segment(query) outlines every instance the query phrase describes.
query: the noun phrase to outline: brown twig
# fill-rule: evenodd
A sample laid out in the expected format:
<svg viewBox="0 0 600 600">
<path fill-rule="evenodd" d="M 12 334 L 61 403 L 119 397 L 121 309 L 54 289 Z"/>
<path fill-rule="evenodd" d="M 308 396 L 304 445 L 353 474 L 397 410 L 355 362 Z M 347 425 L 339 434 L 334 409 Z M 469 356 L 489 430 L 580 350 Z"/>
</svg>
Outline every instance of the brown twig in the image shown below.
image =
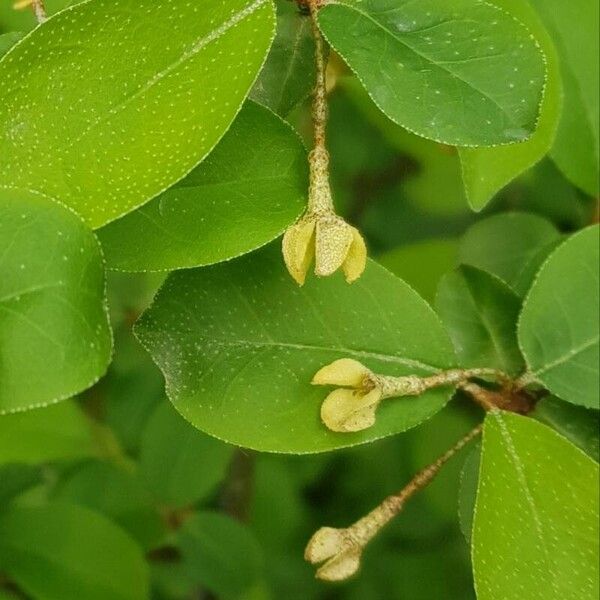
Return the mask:
<svg viewBox="0 0 600 600">
<path fill-rule="evenodd" d="M 346 579 L 355 573 L 359 567 L 363 549 L 389 521 L 399 514 L 408 500 L 431 482 L 450 459 L 481 433 L 483 425 L 479 424 L 435 461 L 421 471 L 399 492 L 388 497 L 377 507 L 350 527 L 342 529 L 323 527 L 314 534 L 306 547 L 305 558 L 313 564 L 324 562 L 317 572 L 317 577 L 324 580 L 333 581 Z"/>
</svg>

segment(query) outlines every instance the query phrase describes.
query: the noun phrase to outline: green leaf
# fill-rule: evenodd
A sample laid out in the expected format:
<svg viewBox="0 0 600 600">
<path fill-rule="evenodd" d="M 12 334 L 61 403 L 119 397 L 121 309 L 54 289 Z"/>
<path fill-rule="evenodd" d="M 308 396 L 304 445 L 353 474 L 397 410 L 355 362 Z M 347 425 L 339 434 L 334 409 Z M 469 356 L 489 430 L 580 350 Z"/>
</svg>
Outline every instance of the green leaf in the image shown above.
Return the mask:
<svg viewBox="0 0 600 600">
<path fill-rule="evenodd" d="M 97 228 L 145 203 L 191 171 L 214 147 L 233 119 L 256 77 L 272 40 L 274 18 L 271 0 L 204 0 L 201 11 L 195 2 L 174 3 L 169 0 L 97 0 L 80 4 L 53 17 L 32 32 L 0 61 L 0 79 L 3 83 L 3 109 L 0 115 L 0 178 L 4 186 L 33 190 L 59 200 L 75 210 L 90 225 Z"/>
<path fill-rule="evenodd" d="M 559 0 L 530 0 L 553 36 L 559 55 L 564 92 L 564 106 L 554 146 L 551 155 L 559 167 L 571 181 L 592 196 L 597 196 L 599 187 L 599 90 L 600 86 L 598 57 L 600 52 L 598 31 L 599 13 L 599 2 L 587 0 L 573 0 L 566 2 Z"/>
<path fill-rule="evenodd" d="M 531 414 L 532 417 L 551 427 L 585 452 L 598 463 L 600 455 L 600 416 L 598 412 L 568 403 L 552 396 L 548 396 L 537 403 L 534 410 Z"/>
<path fill-rule="evenodd" d="M 54 499 L 81 505 L 101 513 L 115 521 L 145 548 L 149 549 L 161 541 L 165 527 L 157 510 L 152 506 L 150 497 L 143 487 L 137 474 L 107 463 L 91 461 L 82 465 L 60 481 L 54 492 Z"/>
<path fill-rule="evenodd" d="M 10 1 L 0 2 L 0 32 L 13 31 L 21 31 L 26 32 L 39 25 L 31 8 L 26 8 L 18 10 L 14 8 L 14 2 Z M 75 2 L 72 0 L 44 0 L 44 4 L 47 14 L 51 15 Z"/>
<path fill-rule="evenodd" d="M 20 32 L 11 32 L 4 34 L 0 34 L 0 58 L 17 43 L 24 35 Z"/>
<path fill-rule="evenodd" d="M 149 591 L 147 567 L 141 549 L 120 529 L 104 517 L 83 507 L 59 503 L 36 507 L 12 507 L 0 514 L 0 569 L 13 580 L 29 595 L 41 600 L 138 600 L 147 600 Z"/>
<path fill-rule="evenodd" d="M 179 183 L 144 206 L 103 228 L 98 232 L 109 268 L 132 271 L 165 270 L 206 265 L 222 261 L 250 251 L 271 241 L 298 217 L 304 205 L 308 187 L 307 158 L 301 140 L 291 128 L 268 110 L 252 102 L 247 102 L 229 131 L 208 158 Z"/>
<path fill-rule="evenodd" d="M 553 42 L 536 13 L 526 0 L 491 0 L 492 4 L 509 13 L 522 22 L 533 33 L 545 56 L 547 77 L 537 128 L 528 140 L 521 143 L 492 148 L 459 148 L 465 190 L 469 203 L 474 210 L 481 210 L 490 201 L 492 197 L 513 179 L 535 164 L 547 154 L 554 143 L 562 106 L 562 91 L 558 58 Z M 518 69 L 519 65 L 511 64 L 513 69 Z"/>
<path fill-rule="evenodd" d="M 24 412 L 0 416 L 0 464 L 14 462 L 33 464 L 58 460 L 77 459 L 93 455 L 93 443 L 91 426 L 87 419 L 74 401 L 67 401 L 55 405 Z"/>
<path fill-rule="evenodd" d="M 600 307 L 598 283 L 600 267 L 599 260 L 599 226 L 593 226 L 576 233 L 551 254 L 542 267 L 524 303 L 518 329 L 519 342 L 526 360 L 532 379 L 540 383 L 563 400 L 591 408 L 599 408 L 599 315 Z"/>
<path fill-rule="evenodd" d="M 173 507 L 182 507 L 193 503 L 207 496 L 225 476 L 233 448 L 198 431 L 185 422 L 167 402 L 162 402 L 155 410 L 149 420 L 142 436 L 140 454 L 140 471 L 142 479 L 148 488 L 159 501 Z"/>
<path fill-rule="evenodd" d="M 444 273 L 452 269 L 456 265 L 457 244 L 455 240 L 434 239 L 402 246 L 377 257 L 378 262 L 409 284 L 430 303 L 434 299 L 439 281 Z"/>
<path fill-rule="evenodd" d="M 436 309 L 447 328 L 453 341 L 460 366 L 468 368 L 477 367 L 498 369 L 510 375 L 518 375 L 524 370 L 524 362 L 518 346 L 516 331 L 516 327 L 521 305 L 519 297 L 500 279 L 484 271 L 468 265 L 463 265 L 456 270 L 444 276 L 441 281 L 436 298 Z"/>
<path fill-rule="evenodd" d="M 467 542 L 471 543 L 475 505 L 476 501 L 479 476 L 481 452 L 480 445 L 476 448 L 473 448 L 464 462 L 460 477 L 458 512 L 460 528 Z"/>
<path fill-rule="evenodd" d="M 473 564 L 478 600 L 596 600 L 598 591 L 598 465 L 572 444 L 550 429 L 532 419 L 508 413 L 494 412 L 486 418 L 473 535 Z"/>
<path fill-rule="evenodd" d="M 478 222 L 467 231 L 461 242 L 458 254 L 458 262 L 471 265 L 494 274 L 505 282 L 520 296 L 525 296 L 537 271 L 549 253 L 562 238 L 552 223 L 536 215 L 514 212 L 498 214 Z"/>
<path fill-rule="evenodd" d="M 448 389 L 437 389 L 419 397 L 385 401 L 378 411 L 377 424 L 370 429 L 353 435 L 329 432 L 320 421 L 320 406 L 328 392 L 323 388 L 309 385 L 318 368 L 342 357 L 356 358 L 377 372 L 393 375 L 433 373 L 454 363 L 452 345 L 435 313 L 403 282 L 372 262 L 360 280 L 349 287 L 339 275 L 318 281 L 313 278 L 301 289 L 292 281 L 284 267 L 278 242 L 248 257 L 206 269 L 192 270 L 171 274 L 152 305 L 136 324 L 136 333 L 165 375 L 168 394 L 175 406 L 196 427 L 232 443 L 260 450 L 298 453 L 324 451 L 369 441 L 405 430 L 420 423 L 442 408 L 451 393 Z"/>
<path fill-rule="evenodd" d="M 259 546 L 249 530 L 229 517 L 217 513 L 199 512 L 185 522 L 177 536 L 182 555 L 190 577 L 194 578 L 196 583 L 206 587 L 220 597 L 226 599 L 238 599 L 255 583 L 260 573 L 262 560 Z"/>
<path fill-rule="evenodd" d="M 0 414 L 37 407 L 68 398 L 91 386 L 105 371 L 110 359 L 112 340 L 105 306 L 103 265 L 99 246 L 94 236 L 72 212 L 39 196 L 23 192 L 0 190 L 0 381 Z"/>
<path fill-rule="evenodd" d="M 419 135 L 449 144 L 462 146 L 503 144 L 527 139 L 535 129 L 545 78 L 545 69 L 543 56 L 527 29 L 507 13 L 479 0 L 424 0 L 418 3 L 407 0 L 343 0 L 325 5 L 319 12 L 319 25 L 328 41 L 350 66 L 383 112 L 395 122 Z"/>
<path fill-rule="evenodd" d="M 315 46 L 309 17 L 301 13 L 296 3 L 280 0 L 277 4 L 277 31 L 270 52 L 250 95 L 256 101 L 268 107 L 280 116 L 285 117 L 302 101 L 310 95 L 315 83 L 315 75 L 314 60 Z"/>
<path fill-rule="evenodd" d="M 5 506 L 10 500 L 29 489 L 37 485 L 42 483 L 42 468 L 38 465 L 34 466 L 32 465 L 11 463 L 11 464 L 0 465 L 0 507 Z"/>
</svg>

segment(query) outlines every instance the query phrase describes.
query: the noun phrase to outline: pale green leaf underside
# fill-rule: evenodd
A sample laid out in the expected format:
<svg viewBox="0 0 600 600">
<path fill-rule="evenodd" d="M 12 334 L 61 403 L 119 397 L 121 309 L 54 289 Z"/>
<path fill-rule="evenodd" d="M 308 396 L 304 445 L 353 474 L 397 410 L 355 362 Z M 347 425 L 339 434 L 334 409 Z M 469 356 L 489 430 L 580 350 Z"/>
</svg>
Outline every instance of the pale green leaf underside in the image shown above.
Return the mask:
<svg viewBox="0 0 600 600">
<path fill-rule="evenodd" d="M 84 414 L 74 401 L 66 401 L 58 404 L 30 411 L 0 416 L 0 463 L 20 463 L 35 464 L 67 459 L 79 459 L 91 456 L 93 452 L 91 426 Z"/>
<path fill-rule="evenodd" d="M 517 176 L 535 164 L 545 156 L 553 145 L 561 111 L 561 91 L 560 72 L 555 47 L 551 39 L 537 15 L 526 0 L 491 0 L 492 4 L 507 11 L 522 22 L 532 32 L 542 49 L 546 61 L 547 77 L 538 125 L 531 137 L 522 143 L 490 148 L 460 148 L 459 153 L 462 169 L 464 186 L 469 203 L 474 210 L 482 210 L 494 195 Z"/>
<path fill-rule="evenodd" d="M 112 341 L 104 299 L 104 274 L 100 248 L 94 236 L 71 211 L 42 197 L 14 191 L 0 189 L 0 382 L 0 414 L 44 405 L 70 397 L 92 385 L 105 371 L 110 359 Z"/>
<path fill-rule="evenodd" d="M 554 431 L 532 419 L 508 413 L 494 412 L 486 418 L 473 532 L 473 563 L 478 600 L 596 600 L 598 588 L 598 464 Z"/>
<path fill-rule="evenodd" d="M 0 514 L 0 570 L 4 573 L 31 597 L 47 600 L 145 600 L 149 597 L 147 566 L 141 549 L 119 528 L 104 516 L 79 506 L 60 503 L 54 503 L 41 506 L 13 506 Z"/>
<path fill-rule="evenodd" d="M 570 180 L 591 195 L 598 196 L 600 163 L 599 140 L 600 135 L 599 108 L 600 81 L 598 24 L 599 20 L 599 3 L 594 0 L 530 0 L 553 36 L 559 53 L 564 93 L 564 106 L 554 146 L 551 155 L 559 167 Z"/>
<path fill-rule="evenodd" d="M 497 214 L 476 223 L 466 232 L 461 241 L 458 254 L 458 262 L 475 266 L 491 273 L 503 280 L 521 297 L 526 294 L 537 271 L 551 250 L 559 242 L 561 237 L 557 229 L 550 221 L 533 214 L 514 212 Z"/>
<path fill-rule="evenodd" d="M 168 395 L 177 409 L 196 427 L 229 442 L 259 450 L 298 453 L 324 451 L 369 441 L 408 429 L 431 416 L 445 404 L 451 391 L 443 388 L 419 397 L 385 401 L 379 410 L 376 426 L 357 434 L 338 434 L 328 431 L 320 421 L 319 408 L 329 390 L 309 385 L 319 367 L 343 357 L 357 359 L 376 371 L 389 374 L 431 373 L 454 364 L 453 350 L 441 324 L 429 306 L 403 282 L 372 262 L 359 280 L 349 287 L 340 275 L 321 280 L 311 279 L 300 289 L 284 269 L 279 242 L 251 255 L 217 266 L 172 274 L 136 326 L 136 333 L 165 375 Z"/>
<path fill-rule="evenodd" d="M 271 0 L 240 0 L 175 3 L 165 0 L 93 0 L 63 11 L 36 29 L 0 60 L 0 107 L 0 180 L 6 185 L 40 192 L 73 208 L 89 224 L 96 228 L 136 208 L 187 174 L 212 149 L 232 121 L 260 69 L 271 42 L 274 20 Z"/>
<path fill-rule="evenodd" d="M 167 270 L 211 264 L 243 254 L 267 243 L 276 237 L 298 217 L 304 205 L 308 186 L 306 153 L 299 137 L 290 127 L 267 109 L 252 102 L 247 102 L 224 137 L 212 153 L 182 181 L 142 207 L 100 229 L 98 233 L 109 268 L 128 271 Z"/>
<path fill-rule="evenodd" d="M 598 316 L 600 312 L 599 287 L 599 226 L 593 226 L 576 233 L 551 254 L 542 267 L 525 301 L 519 323 L 518 334 L 520 344 L 533 377 L 555 394 L 564 400 L 591 408 L 599 409 L 599 348 L 600 328 Z"/>
<path fill-rule="evenodd" d="M 514 377 L 523 371 L 524 363 L 517 343 L 516 326 L 521 304 L 520 299 L 503 281 L 486 272 L 464 264 L 459 269 L 444 276 L 440 283 L 436 299 L 436 308 L 447 328 L 453 340 L 460 367 L 468 367 L 497 368 Z"/>
<path fill-rule="evenodd" d="M 345 0 L 328 4 L 319 11 L 319 24 L 328 41 L 356 73 L 382 111 L 395 122 L 422 136 L 458 146 L 474 146 L 504 144 L 523 140 L 529 137 L 536 126 L 545 78 L 545 67 L 542 53 L 525 27 L 507 13 L 479 0 Z"/>
</svg>

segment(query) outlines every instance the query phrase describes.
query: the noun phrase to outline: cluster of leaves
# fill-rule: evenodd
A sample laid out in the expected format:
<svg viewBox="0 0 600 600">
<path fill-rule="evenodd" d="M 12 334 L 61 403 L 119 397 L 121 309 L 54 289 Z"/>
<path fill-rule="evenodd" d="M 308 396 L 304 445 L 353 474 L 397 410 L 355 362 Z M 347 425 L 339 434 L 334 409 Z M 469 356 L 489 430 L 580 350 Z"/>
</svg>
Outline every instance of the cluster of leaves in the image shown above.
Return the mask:
<svg viewBox="0 0 600 600">
<path fill-rule="evenodd" d="M 334 191 L 342 212 L 365 232 L 378 259 L 352 287 L 336 276 L 297 287 L 284 270 L 277 237 L 302 214 L 307 190 L 306 100 L 313 85 L 313 43 L 307 18 L 288 0 L 206 0 L 202 3 L 156 0 L 88 0 L 69 7 L 26 35 L 29 17 L 0 4 L 0 82 L 0 596 L 57 599 L 185 598 L 202 588 L 226 598 L 321 595 L 298 560 L 310 530 L 327 517 L 339 524 L 361 514 L 338 505 L 367 508 L 380 497 L 365 490 L 399 485 L 398 457 L 411 456 L 401 468 L 406 477 L 449 445 L 476 417 L 460 403 L 444 409 L 454 390 L 442 388 L 382 405 L 375 426 L 361 433 L 333 434 L 318 420 L 323 391 L 308 385 L 317 369 L 338 358 L 356 358 L 378 373 L 428 375 L 449 367 L 493 367 L 519 379 L 541 398 L 530 418 L 497 411 L 487 417 L 482 445 L 466 459 L 458 493 L 458 473 L 451 471 L 405 514 L 347 597 L 383 597 L 382 582 L 397 563 L 458 599 L 471 597 L 466 545 L 456 532 L 454 503 L 460 494 L 460 523 L 470 545 L 478 599 L 593 598 L 597 588 L 598 234 L 589 197 L 598 194 L 597 5 L 588 0 L 567 3 L 547 0 L 426 0 L 348 0 L 327 3 L 318 13 L 318 25 L 334 51 L 330 133 Z M 404 436 L 334 457 L 257 458 L 250 530 L 222 513 L 227 493 L 218 493 L 235 451 L 211 436 L 254 450 L 299 454 L 321 452 L 370 442 L 401 432 Z M 131 337 L 132 323 L 155 296 L 134 329 L 163 374 L 170 404 L 163 398 L 161 377 Z M 431 598 L 400 577 L 396 597 Z M 407 553 L 401 545 L 416 536 L 430 545 Z M 162 272 L 140 277 L 106 272 Z M 474 220 L 493 198 L 487 218 Z M 348 482 L 330 481 L 340 471 Z M 55 0 L 50 12 L 68 3 Z"/>
</svg>

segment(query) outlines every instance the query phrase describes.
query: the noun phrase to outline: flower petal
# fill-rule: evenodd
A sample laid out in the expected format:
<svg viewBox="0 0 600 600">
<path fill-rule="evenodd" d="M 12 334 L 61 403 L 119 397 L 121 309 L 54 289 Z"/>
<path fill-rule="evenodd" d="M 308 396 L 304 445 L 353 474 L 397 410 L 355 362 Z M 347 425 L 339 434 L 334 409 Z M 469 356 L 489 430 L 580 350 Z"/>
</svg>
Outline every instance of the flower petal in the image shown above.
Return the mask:
<svg viewBox="0 0 600 600">
<path fill-rule="evenodd" d="M 360 388 L 364 383 L 365 378 L 371 374 L 371 371 L 359 362 L 352 359 L 344 358 L 335 361 L 321 368 L 313 377 L 312 384 L 319 385 L 334 385 Z"/>
<path fill-rule="evenodd" d="M 370 428 L 375 422 L 375 412 L 381 399 L 381 391 L 376 388 L 365 394 L 355 390 L 340 388 L 330 393 L 321 406 L 321 418 L 323 422 L 330 430 L 338 432 L 355 432 Z"/>
<path fill-rule="evenodd" d="M 340 218 L 335 215 L 327 215 L 319 218 L 317 222 L 316 231 L 316 258 L 315 273 L 319 276 L 327 276 L 333 274 L 338 268 L 342 266 L 353 240 L 352 228 Z"/>
<path fill-rule="evenodd" d="M 283 255 L 286 266 L 290 274 L 300 286 L 304 284 L 307 271 L 314 256 L 314 246 L 315 220 L 311 218 L 303 218 L 287 229 L 283 237 L 282 248 Z"/>
<path fill-rule="evenodd" d="M 362 274 L 366 266 L 367 254 L 367 249 L 364 241 L 360 233 L 356 228 L 352 227 L 351 229 L 353 238 L 346 258 L 342 266 L 347 283 L 351 283 L 359 278 Z"/>
<path fill-rule="evenodd" d="M 314 564 L 319 563 L 332 557 L 342 551 L 348 542 L 346 532 L 347 530 L 328 527 L 321 527 L 310 539 L 306 547 L 304 556 L 306 560 Z"/>
<path fill-rule="evenodd" d="M 316 574 L 317 578 L 326 581 L 339 581 L 347 579 L 356 573 L 359 569 L 362 550 L 361 546 L 353 546 L 335 556 L 326 562 L 322 567 L 318 569 Z"/>
</svg>

